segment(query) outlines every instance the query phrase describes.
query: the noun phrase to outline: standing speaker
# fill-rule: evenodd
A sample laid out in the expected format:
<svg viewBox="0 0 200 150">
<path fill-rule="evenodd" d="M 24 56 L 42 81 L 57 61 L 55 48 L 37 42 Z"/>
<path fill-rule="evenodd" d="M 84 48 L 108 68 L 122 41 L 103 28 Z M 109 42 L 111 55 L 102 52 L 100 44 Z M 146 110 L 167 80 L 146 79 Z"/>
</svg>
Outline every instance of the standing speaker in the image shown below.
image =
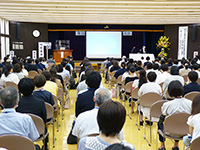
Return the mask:
<svg viewBox="0 0 200 150">
<path fill-rule="evenodd" d="M 21 38 L 20 29 L 20 23 L 17 23 L 17 34 L 16 32 L 17 39 L 20 39 Z"/>
<path fill-rule="evenodd" d="M 195 41 L 196 39 L 196 25 L 194 23 L 193 27 L 192 40 Z"/>
</svg>

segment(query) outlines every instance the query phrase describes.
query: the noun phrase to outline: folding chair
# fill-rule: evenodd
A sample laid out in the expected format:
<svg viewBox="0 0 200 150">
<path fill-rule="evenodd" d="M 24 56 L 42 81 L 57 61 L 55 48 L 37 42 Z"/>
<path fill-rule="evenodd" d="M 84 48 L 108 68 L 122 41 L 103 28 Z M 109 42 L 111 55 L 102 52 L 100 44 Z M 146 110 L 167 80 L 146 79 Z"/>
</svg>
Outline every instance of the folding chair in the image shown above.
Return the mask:
<svg viewBox="0 0 200 150">
<path fill-rule="evenodd" d="M 188 75 L 186 74 L 182 76 L 184 80 L 185 86 L 187 84 L 188 80 Z"/>
<path fill-rule="evenodd" d="M 141 96 L 139 99 L 140 106 L 145 107 L 143 108 L 148 108 L 150 109 L 153 103 L 158 102 L 156 101 L 162 100 L 162 97 L 157 93 L 149 92 L 151 93 L 147 93 Z M 145 135 L 145 131 L 144 134 L 144 138 L 147 142 L 150 147 L 151 145 L 147 139 Z M 140 118 L 140 114 L 141 108 L 139 112 L 139 116 Z M 144 123 L 144 127 L 145 129 L 145 125 Z"/>
<path fill-rule="evenodd" d="M 38 73 L 41 74 L 42 72 L 42 70 L 40 69 L 38 69 Z"/>
<path fill-rule="evenodd" d="M 33 79 L 37 74 L 38 76 L 38 72 L 34 71 L 29 71 L 28 74 L 29 74 L 28 77 L 29 78 Z"/>
<path fill-rule="evenodd" d="M 4 136 L 0 136 L 0 147 L 7 148 L 5 149 L 12 150 L 35 150 L 35 146 L 33 142 L 29 139 L 25 137 L 17 135 L 2 135 Z"/>
<path fill-rule="evenodd" d="M 200 84 L 200 78 L 198 78 L 197 83 Z"/>
<path fill-rule="evenodd" d="M 116 92 L 116 98 L 118 95 L 122 95 L 121 94 L 122 82 L 121 84 L 122 75 L 120 75 L 119 77 L 118 75 L 117 82 L 116 90 L 117 94 Z"/>
<path fill-rule="evenodd" d="M 114 76 L 117 71 L 118 70 L 114 70 L 116 71 L 110 72 L 109 79 L 109 84 L 111 89 L 112 87 L 113 86 L 116 84 L 117 84 L 117 80 Z"/>
<path fill-rule="evenodd" d="M 191 143 L 190 150 L 199 150 L 200 146 L 200 137 L 197 138 Z"/>
<path fill-rule="evenodd" d="M 64 115 L 64 93 L 62 88 L 58 88 L 57 99 L 60 101 L 61 105 L 62 117 L 62 121 L 64 118 L 63 119 Z"/>
<path fill-rule="evenodd" d="M 164 137 L 176 140 L 182 140 L 183 136 L 187 135 L 188 132 L 189 134 L 189 128 L 186 122 L 187 122 L 188 118 L 191 115 L 187 113 L 177 113 L 166 117 L 164 123 L 164 131 L 158 130 L 160 134 Z"/>
<path fill-rule="evenodd" d="M 193 101 L 193 100 L 195 96 L 200 94 L 200 92 L 195 91 L 193 92 L 188 93 L 183 97 L 192 101 Z"/>
<path fill-rule="evenodd" d="M 5 82 L 5 87 L 13 87 L 17 89 L 18 91 L 18 85 L 16 83 L 8 81 Z"/>
<path fill-rule="evenodd" d="M 137 99 L 138 100 L 139 99 L 138 94 L 139 88 L 137 87 L 138 88 L 134 88 L 132 91 L 132 95 L 131 93 L 132 99 Z M 132 102 L 131 104 L 131 108 L 133 109 Z M 134 103 L 135 103 L 135 102 L 134 101 Z"/>
<path fill-rule="evenodd" d="M 56 115 L 57 129 L 57 133 L 59 131 L 59 127 L 60 125 L 58 121 L 58 115 L 59 111 L 58 104 L 58 99 L 53 93 L 52 95 L 54 100 L 54 104 L 53 109 L 54 107 L 54 114 Z"/>
<path fill-rule="evenodd" d="M 47 124 L 46 122 L 47 125 L 52 124 L 53 126 L 53 149 L 55 146 L 55 139 L 56 141 L 55 132 L 54 125 L 55 121 L 54 114 L 54 110 L 53 106 L 48 103 L 45 102 L 45 104 L 47 115 Z"/>
<path fill-rule="evenodd" d="M 162 114 L 161 109 L 161 108 L 165 102 L 169 102 L 166 100 L 158 100 L 160 101 L 155 101 L 157 102 L 153 103 L 150 109 L 150 121 L 154 122 L 158 122 L 161 115 Z M 150 144 L 152 141 L 152 130 L 150 125 Z M 154 120 L 151 119 L 154 118 Z"/>
<path fill-rule="evenodd" d="M 47 133 L 49 132 L 45 133 L 45 124 L 42 118 L 36 115 L 32 114 L 27 114 L 30 116 L 31 116 L 32 119 L 37 129 L 39 134 L 41 137 L 36 140 L 37 141 L 41 141 L 42 139 L 43 143 L 45 143 L 45 139 L 49 133 Z M 43 149 L 45 149 L 45 146 L 43 146 Z"/>
</svg>

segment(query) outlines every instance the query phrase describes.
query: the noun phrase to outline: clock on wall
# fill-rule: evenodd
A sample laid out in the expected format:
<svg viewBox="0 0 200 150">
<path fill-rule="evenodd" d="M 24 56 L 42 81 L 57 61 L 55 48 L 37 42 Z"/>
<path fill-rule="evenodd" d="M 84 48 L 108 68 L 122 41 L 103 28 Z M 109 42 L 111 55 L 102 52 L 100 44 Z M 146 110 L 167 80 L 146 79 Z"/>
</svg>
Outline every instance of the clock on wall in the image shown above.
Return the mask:
<svg viewBox="0 0 200 150">
<path fill-rule="evenodd" d="M 40 35 L 40 31 L 38 30 L 34 30 L 32 33 L 34 37 L 39 37 Z"/>
</svg>

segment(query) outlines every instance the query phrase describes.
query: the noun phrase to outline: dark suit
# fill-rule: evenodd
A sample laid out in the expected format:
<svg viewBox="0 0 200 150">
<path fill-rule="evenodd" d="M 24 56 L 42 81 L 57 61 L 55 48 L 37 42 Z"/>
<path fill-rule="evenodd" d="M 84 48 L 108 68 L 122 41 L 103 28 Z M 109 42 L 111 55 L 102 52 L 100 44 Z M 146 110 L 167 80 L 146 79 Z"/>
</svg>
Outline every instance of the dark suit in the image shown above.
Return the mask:
<svg viewBox="0 0 200 150">
<path fill-rule="evenodd" d="M 38 67 L 34 64 L 30 64 L 30 63 L 26 65 L 25 68 L 27 71 L 37 71 L 38 73 Z"/>
<path fill-rule="evenodd" d="M 32 95 L 28 96 L 23 96 L 20 100 L 17 108 L 16 109 L 17 112 L 25 113 L 29 113 L 34 114 L 41 117 L 44 121 L 45 123 L 47 122 L 46 109 L 44 101 Z"/>
<path fill-rule="evenodd" d="M 200 92 L 200 85 L 198 83 L 194 82 L 190 83 L 184 86 L 184 95 L 190 92 L 196 91 Z"/>
<path fill-rule="evenodd" d="M 53 97 L 51 93 L 45 90 L 35 90 L 33 93 L 34 96 L 38 98 L 43 100 L 43 101 L 48 103 L 52 105 L 53 106 L 54 105 L 54 101 Z"/>
<path fill-rule="evenodd" d="M 88 90 L 78 95 L 76 103 L 75 111 L 75 115 L 77 118 L 79 114 L 88 110 L 90 110 L 94 108 L 95 104 L 94 100 L 93 102 L 94 93 L 96 89 L 92 88 L 88 88 Z"/>
<path fill-rule="evenodd" d="M 122 74 L 128 70 L 126 69 L 120 68 L 122 69 L 118 69 L 114 76 L 116 79 L 121 75 L 124 75 Z"/>
</svg>

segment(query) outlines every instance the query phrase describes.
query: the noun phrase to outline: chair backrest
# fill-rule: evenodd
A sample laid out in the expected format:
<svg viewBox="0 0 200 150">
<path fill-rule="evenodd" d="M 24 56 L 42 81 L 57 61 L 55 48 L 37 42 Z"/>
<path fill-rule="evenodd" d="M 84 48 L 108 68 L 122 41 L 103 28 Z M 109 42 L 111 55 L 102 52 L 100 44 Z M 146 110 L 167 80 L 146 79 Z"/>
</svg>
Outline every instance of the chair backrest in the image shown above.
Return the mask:
<svg viewBox="0 0 200 150">
<path fill-rule="evenodd" d="M 190 150 L 199 150 L 200 146 L 200 137 L 197 138 L 191 143 Z"/>
<path fill-rule="evenodd" d="M 13 82 L 8 81 L 6 82 L 5 83 L 5 87 L 13 87 L 17 89 L 18 91 L 18 85 L 17 84 Z"/>
<path fill-rule="evenodd" d="M 150 109 L 150 117 L 159 118 L 161 116 L 162 112 L 161 113 L 161 108 L 166 101 L 167 103 L 167 100 L 160 100 L 152 104 L 152 105 Z"/>
<path fill-rule="evenodd" d="M 200 84 L 200 78 L 198 78 L 197 83 Z"/>
<path fill-rule="evenodd" d="M 164 82 L 162 82 L 159 84 L 162 90 L 162 93 L 164 93 L 163 88 L 162 89 Z"/>
<path fill-rule="evenodd" d="M 124 88 L 125 90 L 125 92 L 130 93 L 131 93 L 131 92 L 133 81 L 131 81 L 127 83 Z"/>
<path fill-rule="evenodd" d="M 45 133 L 45 124 L 42 118 L 36 115 L 32 114 L 27 114 L 30 116 L 31 116 L 32 119 L 37 129 L 39 134 L 42 135 L 46 134 Z"/>
<path fill-rule="evenodd" d="M 57 95 L 52 94 L 54 101 L 54 106 L 52 107 L 57 108 L 58 106 L 58 100 L 56 96 Z"/>
<path fill-rule="evenodd" d="M 195 96 L 200 94 L 200 92 L 195 91 L 193 92 L 188 93 L 183 97 L 190 100 L 193 100 Z"/>
<path fill-rule="evenodd" d="M 148 93 L 147 93 L 143 95 L 139 98 L 139 101 L 141 106 L 150 108 L 154 102 L 155 103 L 157 101 L 162 100 L 162 98 L 158 93 L 150 92 Z"/>
<path fill-rule="evenodd" d="M 29 139 L 25 137 L 17 135 L 2 135 L 4 136 L 0 136 L 0 147 L 5 148 L 9 150 L 35 150 L 35 146 L 33 142 Z"/>
<path fill-rule="evenodd" d="M 137 87 L 138 88 L 134 88 L 132 91 L 132 98 L 137 99 L 139 98 L 138 95 L 139 88 Z"/>
<path fill-rule="evenodd" d="M 122 80 L 122 75 L 120 75 L 119 77 L 118 75 L 117 82 L 118 84 L 122 84 L 121 78 Z"/>
<path fill-rule="evenodd" d="M 62 99 L 63 97 L 63 89 L 62 88 L 58 88 L 57 99 Z"/>
<path fill-rule="evenodd" d="M 182 76 L 186 85 L 187 82 L 188 80 L 188 75 L 186 74 Z"/>
<path fill-rule="evenodd" d="M 38 72 L 34 71 L 29 71 L 28 74 L 29 74 L 28 77 L 29 78 L 33 79 L 37 74 L 38 76 Z"/>
<path fill-rule="evenodd" d="M 169 116 L 167 116 L 164 122 L 164 133 L 166 133 L 174 136 L 178 136 L 180 137 L 186 135 L 188 132 L 189 134 L 189 128 L 186 122 L 187 122 L 188 118 L 191 115 L 187 113 L 175 113 L 177 114 L 173 114 Z"/>
<path fill-rule="evenodd" d="M 110 73 L 111 78 L 113 78 L 115 74 L 117 71 L 118 70 L 115 70 Z"/>
<path fill-rule="evenodd" d="M 41 74 L 43 70 L 39 69 L 38 68 L 38 73 Z"/>
<path fill-rule="evenodd" d="M 45 102 L 45 104 L 47 115 L 47 119 L 52 119 L 54 116 L 54 110 L 53 106 L 48 103 Z"/>
</svg>

